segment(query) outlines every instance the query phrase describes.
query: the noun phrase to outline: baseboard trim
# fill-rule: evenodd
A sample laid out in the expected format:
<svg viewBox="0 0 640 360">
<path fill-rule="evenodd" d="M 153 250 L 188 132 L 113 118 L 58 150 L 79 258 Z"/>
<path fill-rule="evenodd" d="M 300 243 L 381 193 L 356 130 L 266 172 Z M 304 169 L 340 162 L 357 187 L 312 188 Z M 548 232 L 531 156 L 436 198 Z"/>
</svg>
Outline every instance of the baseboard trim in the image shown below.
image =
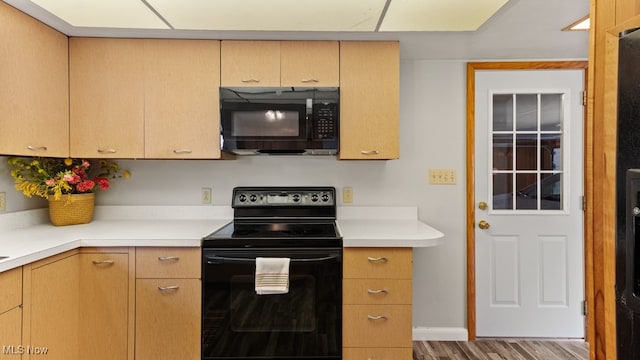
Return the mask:
<svg viewBox="0 0 640 360">
<path fill-rule="evenodd" d="M 427 340 L 436 341 L 468 341 L 468 333 L 467 329 L 463 328 L 447 328 L 443 327 L 437 328 L 419 327 L 417 328 L 413 328 L 413 332 L 412 336 L 414 341 L 429 341 Z"/>
</svg>

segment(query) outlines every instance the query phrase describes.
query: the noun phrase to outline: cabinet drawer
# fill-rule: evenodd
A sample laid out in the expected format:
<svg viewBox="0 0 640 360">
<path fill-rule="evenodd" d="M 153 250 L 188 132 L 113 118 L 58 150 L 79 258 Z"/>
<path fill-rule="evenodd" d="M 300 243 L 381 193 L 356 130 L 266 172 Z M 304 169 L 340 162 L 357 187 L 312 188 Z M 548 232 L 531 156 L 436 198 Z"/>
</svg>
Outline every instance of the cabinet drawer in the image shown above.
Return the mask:
<svg viewBox="0 0 640 360">
<path fill-rule="evenodd" d="M 344 278 L 392 279 L 412 279 L 412 248 L 344 248 Z"/>
<path fill-rule="evenodd" d="M 412 347 L 412 305 L 343 305 L 343 347 Z M 387 318 L 375 320 L 369 317 L 383 317 Z"/>
<path fill-rule="evenodd" d="M 135 360 L 169 359 L 200 360 L 201 306 L 201 281 L 197 279 L 137 279 L 136 283 L 135 342 Z"/>
<path fill-rule="evenodd" d="M 345 348 L 343 351 L 343 360 L 411 360 L 413 355 L 412 348 Z"/>
<path fill-rule="evenodd" d="M 162 248 L 136 248 L 136 278 L 200 278 L 201 267 L 200 248 L 179 248 L 166 247 Z"/>
<path fill-rule="evenodd" d="M 345 279 L 343 282 L 343 304 L 412 304 L 412 280 L 404 279 L 399 280 L 395 279 Z"/>
<path fill-rule="evenodd" d="M 0 313 L 1 313 L 18 306 L 22 303 L 22 268 L 20 267 L 0 273 Z"/>
</svg>

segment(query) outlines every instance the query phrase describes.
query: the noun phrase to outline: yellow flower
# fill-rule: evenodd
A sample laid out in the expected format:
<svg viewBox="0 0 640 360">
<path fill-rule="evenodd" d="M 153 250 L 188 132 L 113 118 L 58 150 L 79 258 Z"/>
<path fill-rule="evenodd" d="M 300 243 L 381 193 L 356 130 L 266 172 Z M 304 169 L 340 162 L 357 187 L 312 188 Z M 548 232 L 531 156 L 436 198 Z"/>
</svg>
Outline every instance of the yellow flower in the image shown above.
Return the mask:
<svg viewBox="0 0 640 360">
<path fill-rule="evenodd" d="M 64 160 L 64 164 L 67 166 L 71 166 L 73 163 L 73 162 L 72 158 L 67 158 Z"/>
<path fill-rule="evenodd" d="M 131 175 L 129 171 L 127 170 L 123 172 L 123 177 L 128 178 L 130 178 Z"/>
</svg>

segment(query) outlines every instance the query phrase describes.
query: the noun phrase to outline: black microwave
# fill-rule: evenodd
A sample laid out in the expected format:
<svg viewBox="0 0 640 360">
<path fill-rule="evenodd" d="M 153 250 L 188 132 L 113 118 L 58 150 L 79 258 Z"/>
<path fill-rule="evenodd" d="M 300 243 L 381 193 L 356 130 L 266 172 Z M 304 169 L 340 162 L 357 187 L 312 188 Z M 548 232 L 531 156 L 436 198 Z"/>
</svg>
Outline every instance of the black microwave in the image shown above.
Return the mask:
<svg viewBox="0 0 640 360">
<path fill-rule="evenodd" d="M 257 155 L 261 154 L 282 155 L 296 154 L 307 155 L 336 155 L 339 148 L 339 89 L 335 87 L 327 88 L 220 88 L 221 149 L 225 151 L 241 155 Z"/>
</svg>

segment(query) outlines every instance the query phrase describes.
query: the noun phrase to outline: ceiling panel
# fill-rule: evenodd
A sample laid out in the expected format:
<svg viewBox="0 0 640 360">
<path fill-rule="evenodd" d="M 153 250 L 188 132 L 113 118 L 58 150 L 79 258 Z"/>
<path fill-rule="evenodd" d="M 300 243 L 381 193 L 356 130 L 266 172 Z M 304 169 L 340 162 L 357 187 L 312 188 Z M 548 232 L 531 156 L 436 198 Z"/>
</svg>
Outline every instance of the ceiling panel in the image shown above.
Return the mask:
<svg viewBox="0 0 640 360">
<path fill-rule="evenodd" d="M 472 31 L 476 30 L 509 0 L 392 0 L 382 23 L 379 31 Z"/>
<path fill-rule="evenodd" d="M 110 0 L 106 1 L 84 0 L 32 0 L 32 2 L 72 25 L 78 27 L 134 28 L 161 29 L 168 29 L 169 27 L 159 18 L 140 0 Z"/>
<path fill-rule="evenodd" d="M 147 0 L 150 5 L 159 13 L 176 29 L 200 30 L 299 31 L 374 31 L 384 8 L 385 0 L 272 0 L 268 1 L 258 0 Z"/>
</svg>

